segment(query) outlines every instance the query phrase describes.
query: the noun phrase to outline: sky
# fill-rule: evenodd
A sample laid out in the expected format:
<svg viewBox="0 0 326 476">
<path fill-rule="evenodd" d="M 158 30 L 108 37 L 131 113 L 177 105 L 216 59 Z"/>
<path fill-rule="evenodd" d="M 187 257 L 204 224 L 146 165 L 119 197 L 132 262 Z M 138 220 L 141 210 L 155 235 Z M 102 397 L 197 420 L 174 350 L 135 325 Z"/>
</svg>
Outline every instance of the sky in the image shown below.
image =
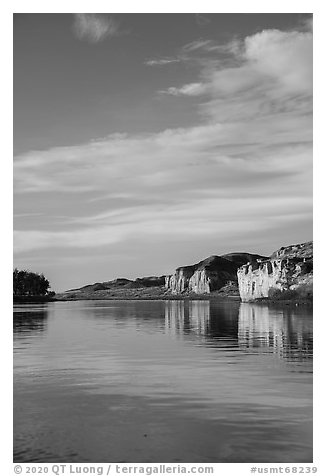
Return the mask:
<svg viewBox="0 0 326 476">
<path fill-rule="evenodd" d="M 312 18 L 309 14 L 14 14 L 14 266 L 44 273 L 54 290 L 58 291 L 115 278 L 170 274 L 176 267 L 193 263 L 212 255 L 240 251 L 269 255 L 279 247 L 312 240 Z"/>
</svg>

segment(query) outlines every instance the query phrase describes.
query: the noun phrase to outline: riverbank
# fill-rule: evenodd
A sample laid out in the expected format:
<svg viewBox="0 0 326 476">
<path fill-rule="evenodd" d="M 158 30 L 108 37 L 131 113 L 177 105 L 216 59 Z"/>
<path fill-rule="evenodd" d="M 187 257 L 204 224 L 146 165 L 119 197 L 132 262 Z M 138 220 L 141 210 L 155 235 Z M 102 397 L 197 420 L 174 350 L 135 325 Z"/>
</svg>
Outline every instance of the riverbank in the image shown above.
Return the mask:
<svg viewBox="0 0 326 476">
<path fill-rule="evenodd" d="M 213 294 L 209 294 L 203 295 L 198 294 L 184 295 L 166 294 L 164 295 L 155 295 L 157 296 L 142 295 L 132 296 L 128 295 L 122 296 L 123 295 L 114 296 L 116 295 L 98 296 L 86 296 L 82 295 L 73 297 L 69 296 L 60 296 L 54 301 L 82 301 L 86 300 L 93 301 L 105 300 L 112 301 L 130 301 L 137 300 L 141 301 L 176 300 L 182 301 L 197 300 L 203 301 L 220 300 L 227 300 L 236 301 L 240 302 L 240 296 L 229 296 Z"/>
<path fill-rule="evenodd" d="M 176 300 L 181 301 L 191 301 L 195 300 L 204 301 L 210 301 L 214 300 L 223 301 L 231 301 L 240 302 L 240 298 L 238 297 L 213 296 L 205 295 L 199 295 L 195 294 L 190 296 L 174 295 L 165 296 L 157 297 L 112 297 L 100 298 L 96 297 L 90 298 L 81 297 L 77 298 L 64 298 L 56 299 L 57 302 L 83 301 L 87 300 L 92 301 L 98 301 L 102 300 L 113 301 L 166 301 Z"/>
<path fill-rule="evenodd" d="M 42 296 L 13 296 L 13 303 L 16 304 L 22 304 L 45 303 L 50 302 L 57 301 L 56 297 Z"/>
<path fill-rule="evenodd" d="M 151 288 L 146 288 L 144 290 L 138 289 L 136 293 L 135 290 L 131 290 L 118 293 L 101 292 L 87 293 L 80 292 L 78 293 L 71 293 L 67 292 L 58 294 L 52 297 L 46 296 L 14 296 L 13 301 L 14 304 L 36 304 L 52 302 L 69 301 L 86 301 L 84 300 L 95 301 L 103 300 L 112 301 L 131 301 L 135 300 L 144 301 L 154 301 L 161 300 L 166 301 L 170 300 L 183 301 L 190 301 L 194 300 L 201 301 L 226 301 L 241 302 L 240 296 L 234 293 L 230 294 L 215 292 L 208 294 L 197 294 L 193 293 L 177 294 L 173 294 L 165 292 L 160 293 L 157 289 L 151 293 Z M 249 302 L 249 304 L 282 306 L 313 306 L 313 299 L 286 299 L 286 300 L 266 298 L 261 298 Z"/>
<path fill-rule="evenodd" d="M 99 291 L 79 290 L 68 291 L 58 294 L 51 300 L 56 301 L 82 301 L 87 300 L 91 301 L 102 300 L 126 301 L 139 300 L 151 301 L 164 300 L 174 300 L 187 301 L 191 300 L 206 301 L 229 301 L 242 302 L 239 293 L 234 289 L 216 291 L 208 294 L 197 294 L 188 292 L 180 294 L 174 294 L 166 290 L 166 288 L 157 286 L 153 287 L 149 287 L 133 289 L 97 290 Z M 284 299 L 262 298 L 250 301 L 251 304 L 263 304 L 261 305 L 272 304 L 278 306 L 291 306 L 308 305 L 312 306 L 312 298 L 308 299 L 300 297 L 294 297 L 291 299 Z"/>
<path fill-rule="evenodd" d="M 141 286 L 135 287 L 119 286 L 115 286 L 105 289 L 97 289 L 97 285 L 91 285 L 82 288 L 65 291 L 65 292 L 56 294 L 55 299 L 61 301 L 84 300 L 196 300 L 229 299 L 241 301 L 238 290 L 234 285 L 232 288 L 230 286 L 222 288 L 218 291 L 213 292 L 209 294 L 196 294 L 192 292 L 186 292 L 178 294 L 175 294 L 168 290 L 164 285 L 157 286 Z"/>
</svg>

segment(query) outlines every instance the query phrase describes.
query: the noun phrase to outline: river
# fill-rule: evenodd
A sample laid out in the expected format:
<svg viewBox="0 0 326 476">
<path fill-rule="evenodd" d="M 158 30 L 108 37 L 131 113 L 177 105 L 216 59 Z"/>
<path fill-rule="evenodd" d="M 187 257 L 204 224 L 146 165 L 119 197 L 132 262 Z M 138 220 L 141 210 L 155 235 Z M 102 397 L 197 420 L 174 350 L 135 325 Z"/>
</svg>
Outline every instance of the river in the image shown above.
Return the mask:
<svg viewBox="0 0 326 476">
<path fill-rule="evenodd" d="M 312 462 L 312 364 L 313 330 L 312 310 L 303 306 L 280 307 L 225 301 L 83 301 L 14 306 L 14 462 L 172 462 L 232 463 L 251 462 Z"/>
</svg>

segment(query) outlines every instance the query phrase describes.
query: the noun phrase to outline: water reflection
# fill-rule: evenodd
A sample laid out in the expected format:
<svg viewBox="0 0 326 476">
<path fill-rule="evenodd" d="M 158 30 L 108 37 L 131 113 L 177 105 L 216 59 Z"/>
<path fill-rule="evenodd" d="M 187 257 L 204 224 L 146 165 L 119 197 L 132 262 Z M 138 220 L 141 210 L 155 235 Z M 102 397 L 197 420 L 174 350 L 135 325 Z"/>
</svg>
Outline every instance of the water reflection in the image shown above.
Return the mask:
<svg viewBox="0 0 326 476">
<path fill-rule="evenodd" d="M 183 301 L 167 301 L 165 304 L 165 329 L 167 333 L 178 335 L 191 334 L 191 333 L 205 336 L 209 334 L 210 324 L 210 305 L 209 301 L 191 301 L 187 302 Z"/>
<path fill-rule="evenodd" d="M 304 309 L 295 310 L 287 309 L 276 310 L 266 306 L 243 303 L 240 307 L 239 312 L 238 341 L 240 347 L 254 349 L 268 349 L 273 352 L 286 359 L 304 360 L 312 357 L 313 345 L 313 324 L 311 311 Z"/>
<path fill-rule="evenodd" d="M 127 328 L 133 321 L 137 326 L 142 324 L 146 328 L 151 327 L 164 326 L 164 303 L 161 301 L 131 301 L 111 301 L 91 301 L 85 304 L 85 301 L 74 302 L 74 310 L 80 319 L 80 317 L 87 320 L 92 319 L 96 319 L 98 325 L 106 326 L 108 320 L 113 320 L 116 327 Z"/>
<path fill-rule="evenodd" d="M 136 462 L 289 462 L 312 461 L 312 361 L 312 313 L 303 308 L 276 310 L 270 307 L 219 301 L 110 301 L 53 303 L 46 306 L 17 306 L 14 321 L 14 461 L 19 462 L 78 462 L 115 461 Z"/>
<path fill-rule="evenodd" d="M 272 352 L 286 359 L 304 360 L 312 357 L 313 345 L 313 331 L 312 310 L 304 307 L 276 309 L 272 307 L 247 303 L 232 303 L 201 301 L 166 301 L 165 306 L 165 332 L 182 338 L 199 336 L 205 345 L 219 347 L 233 347 L 263 352 Z"/>
<path fill-rule="evenodd" d="M 196 334 L 205 335 L 209 334 L 210 328 L 210 303 L 207 301 L 189 301 L 189 324 Z"/>
<path fill-rule="evenodd" d="M 45 331 L 47 327 L 48 311 L 47 305 L 42 305 L 39 307 L 32 307 L 26 308 L 22 307 L 18 307 L 14 309 L 13 318 L 13 329 L 14 335 L 23 333 L 26 334 L 37 334 Z"/>
<path fill-rule="evenodd" d="M 167 301 L 165 304 L 165 328 L 167 333 L 176 334 L 183 334 L 186 327 L 186 331 L 189 331 L 189 321 L 185 313 L 185 301 Z"/>
</svg>

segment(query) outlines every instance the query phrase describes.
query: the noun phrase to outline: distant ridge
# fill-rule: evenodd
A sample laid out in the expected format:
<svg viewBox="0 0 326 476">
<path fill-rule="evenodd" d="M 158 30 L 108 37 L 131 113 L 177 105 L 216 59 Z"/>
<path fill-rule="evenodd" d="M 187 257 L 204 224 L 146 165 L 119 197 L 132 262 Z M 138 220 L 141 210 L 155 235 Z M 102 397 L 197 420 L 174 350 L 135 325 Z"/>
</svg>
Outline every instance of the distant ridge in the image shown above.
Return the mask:
<svg viewBox="0 0 326 476">
<path fill-rule="evenodd" d="M 212 255 L 194 264 L 178 267 L 173 274 L 168 275 L 140 277 L 133 280 L 123 277 L 103 282 L 99 282 L 68 290 L 55 296 L 58 300 L 99 299 L 166 299 L 191 296 L 209 296 L 235 297 L 239 298 L 238 277 L 240 268 L 247 269 L 250 265 L 253 270 L 266 266 L 270 261 L 277 260 L 307 261 L 305 266 L 301 266 L 302 270 L 312 266 L 313 246 L 313 241 L 284 247 L 272 253 L 270 257 L 244 252 L 233 252 L 220 255 Z"/>
</svg>

